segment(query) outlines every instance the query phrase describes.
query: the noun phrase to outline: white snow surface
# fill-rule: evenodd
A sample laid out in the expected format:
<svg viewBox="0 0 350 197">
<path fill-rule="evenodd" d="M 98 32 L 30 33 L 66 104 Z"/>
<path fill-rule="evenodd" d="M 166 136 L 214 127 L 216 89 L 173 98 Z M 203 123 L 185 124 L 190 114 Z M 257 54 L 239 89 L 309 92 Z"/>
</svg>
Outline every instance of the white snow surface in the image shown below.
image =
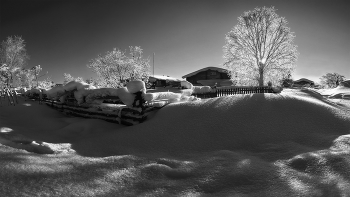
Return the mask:
<svg viewBox="0 0 350 197">
<path fill-rule="evenodd" d="M 64 86 L 63 87 L 65 91 L 81 90 L 82 89 L 93 89 L 97 88 L 93 86 L 84 82 L 71 81 Z"/>
<path fill-rule="evenodd" d="M 154 82 L 158 79 L 160 80 L 175 81 L 181 81 L 183 80 L 167 76 L 161 75 L 154 75 L 149 77 L 149 81 Z"/>
<path fill-rule="evenodd" d="M 181 86 L 186 88 L 187 89 L 193 89 L 193 84 L 187 81 L 181 81 L 180 84 L 181 82 Z"/>
<path fill-rule="evenodd" d="M 30 101 L 14 106 L 0 106 L 0 128 L 27 137 L 36 141 L 43 141 L 56 153 L 52 155 L 39 155 L 15 149 L 9 149 L 4 145 L 0 145 L 1 160 L 14 176 L 6 176 L 6 181 L 1 182 L 0 193 L 25 190 L 27 188 L 6 187 L 22 174 L 26 172 L 26 181 L 33 181 L 29 189 L 36 191 L 35 195 L 43 195 L 51 192 L 50 186 L 62 182 L 61 177 L 69 176 L 70 191 L 64 189 L 55 191 L 57 196 L 88 196 L 94 192 L 100 196 L 319 196 L 350 196 L 350 110 L 332 103 L 317 93 L 309 90 L 293 90 L 287 89 L 278 94 L 258 94 L 238 95 L 188 102 L 169 104 L 153 114 L 144 123 L 129 127 L 94 119 L 86 119 L 66 116 L 55 109 Z M 35 167 L 50 163 L 55 163 L 58 159 L 66 162 L 50 166 L 50 173 Z M 79 180 L 82 172 L 80 168 L 87 172 L 94 171 L 95 175 L 86 180 Z M 71 165 L 62 176 L 55 174 L 55 170 L 67 164 Z M 45 179 L 35 182 L 36 174 L 45 173 Z M 5 171 L 0 171 L 0 177 L 4 176 Z M 17 150 L 18 154 L 10 154 Z"/>
<path fill-rule="evenodd" d="M 350 95 L 350 87 L 342 86 L 338 86 L 338 87 L 330 89 L 325 89 L 315 90 L 319 93 L 324 96 L 332 97 L 335 98 L 339 98 L 344 94 L 348 95 L 349 93 Z"/>
<path fill-rule="evenodd" d="M 180 90 L 181 94 L 185 96 L 191 96 L 193 92 L 193 90 L 191 89 L 184 89 Z"/>
<path fill-rule="evenodd" d="M 158 92 L 154 93 L 146 93 L 144 96 L 145 101 L 149 101 L 148 102 L 155 100 L 170 99 L 180 99 L 182 95 L 181 93 L 165 92 Z"/>
<path fill-rule="evenodd" d="M 192 89 L 194 94 L 202 94 L 211 92 L 212 90 L 210 86 L 193 86 Z"/>
<path fill-rule="evenodd" d="M 130 93 L 135 93 L 140 91 L 144 93 L 146 93 L 146 87 L 144 81 L 130 81 L 130 82 L 126 84 L 126 87 Z"/>
</svg>

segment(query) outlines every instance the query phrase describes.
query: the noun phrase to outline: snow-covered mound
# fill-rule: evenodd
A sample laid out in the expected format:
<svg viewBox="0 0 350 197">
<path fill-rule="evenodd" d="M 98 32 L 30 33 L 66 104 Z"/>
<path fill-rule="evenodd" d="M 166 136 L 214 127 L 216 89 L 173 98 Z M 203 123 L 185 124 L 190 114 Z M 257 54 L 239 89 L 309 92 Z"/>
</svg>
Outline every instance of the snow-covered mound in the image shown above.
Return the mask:
<svg viewBox="0 0 350 197">
<path fill-rule="evenodd" d="M 339 98 L 343 95 L 341 94 L 350 94 L 350 87 L 342 86 L 338 86 L 338 87 L 330 89 L 323 89 L 317 90 L 317 92 L 324 96 L 327 96 L 333 98 Z"/>
<path fill-rule="evenodd" d="M 193 90 L 191 89 L 184 89 L 180 90 L 180 93 L 185 96 L 191 96 L 193 92 Z"/>
<path fill-rule="evenodd" d="M 95 89 L 97 88 L 93 86 L 84 82 L 72 81 L 71 81 L 64 86 L 63 87 L 64 90 L 68 92 L 69 91 L 79 90 L 84 89 Z"/>
<path fill-rule="evenodd" d="M 181 87 L 183 87 L 187 89 L 192 89 L 193 88 L 193 84 L 187 81 L 181 81 L 180 84 L 181 82 Z"/>
<path fill-rule="evenodd" d="M 46 106 L 31 102 L 14 106 L 2 106 L 0 112 L 0 127 L 7 131 L 12 131 L 34 141 L 42 141 L 56 154 L 42 156 L 0 145 L 0 184 L 0 193 L 6 196 L 23 196 L 34 193 L 38 196 L 304 196 L 350 196 L 350 137 L 350 112 L 328 101 L 318 94 L 307 90 L 285 90 L 280 94 L 262 94 L 236 95 L 193 102 L 171 104 L 159 110 L 144 123 L 131 127 L 127 127 L 98 120 L 68 117 Z"/>
<path fill-rule="evenodd" d="M 196 151 L 204 152 L 222 150 L 236 150 L 243 149 L 255 152 L 270 143 L 284 144 L 292 141 L 303 146 L 320 147 L 327 148 L 324 140 L 324 135 L 342 135 L 350 132 L 350 118 L 342 112 L 313 93 L 312 92 L 295 95 L 290 93 L 239 95 L 210 99 L 195 102 L 172 104 L 160 110 L 154 118 L 140 125 L 125 129 L 125 132 L 120 132 L 105 136 L 88 143 L 96 143 L 108 141 L 113 141 L 113 145 L 108 147 L 108 151 L 115 150 L 117 154 L 129 154 L 128 149 L 138 150 L 145 153 L 154 151 L 181 154 Z M 169 124 L 177 126 L 169 128 Z M 101 153 L 107 150 L 101 149 Z"/>
<path fill-rule="evenodd" d="M 46 94 L 48 99 L 52 99 L 54 100 L 60 98 L 64 93 L 65 95 L 65 89 L 61 86 L 56 86 L 46 91 Z"/>
<path fill-rule="evenodd" d="M 126 87 L 130 93 L 135 93 L 140 91 L 144 93 L 146 93 L 146 87 L 144 82 L 143 81 L 139 81 L 138 80 L 134 81 L 130 81 L 130 82 L 126 84 Z"/>
</svg>

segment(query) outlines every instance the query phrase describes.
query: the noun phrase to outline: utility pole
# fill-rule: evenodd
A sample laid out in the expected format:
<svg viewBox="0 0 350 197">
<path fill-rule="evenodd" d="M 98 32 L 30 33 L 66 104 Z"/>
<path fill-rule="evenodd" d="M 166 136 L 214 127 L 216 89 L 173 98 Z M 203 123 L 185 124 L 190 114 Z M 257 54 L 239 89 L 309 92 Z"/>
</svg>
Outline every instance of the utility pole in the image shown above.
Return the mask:
<svg viewBox="0 0 350 197">
<path fill-rule="evenodd" d="M 154 65 L 155 57 L 155 53 L 153 53 L 153 78 L 154 76 Z"/>
</svg>

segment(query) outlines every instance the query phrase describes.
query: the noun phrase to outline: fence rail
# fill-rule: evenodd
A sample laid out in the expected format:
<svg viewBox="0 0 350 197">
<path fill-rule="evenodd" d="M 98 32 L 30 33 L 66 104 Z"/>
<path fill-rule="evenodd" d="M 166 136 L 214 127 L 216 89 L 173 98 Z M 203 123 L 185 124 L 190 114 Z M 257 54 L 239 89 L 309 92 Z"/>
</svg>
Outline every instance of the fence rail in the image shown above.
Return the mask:
<svg viewBox="0 0 350 197">
<path fill-rule="evenodd" d="M 199 98 L 210 98 L 226 96 L 238 94 L 243 94 L 262 93 L 274 93 L 272 87 L 267 86 L 265 87 L 247 87 L 243 88 L 241 87 L 231 88 L 227 88 L 223 89 L 219 88 L 216 89 L 212 92 L 205 93 L 191 94 Z"/>
</svg>

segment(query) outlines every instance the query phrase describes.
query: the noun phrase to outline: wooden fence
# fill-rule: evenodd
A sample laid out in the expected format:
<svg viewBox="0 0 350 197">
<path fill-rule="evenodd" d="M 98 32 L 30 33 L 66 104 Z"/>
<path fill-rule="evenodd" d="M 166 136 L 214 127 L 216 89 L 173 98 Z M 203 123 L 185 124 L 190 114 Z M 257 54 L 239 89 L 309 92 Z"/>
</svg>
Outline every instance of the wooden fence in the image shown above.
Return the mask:
<svg viewBox="0 0 350 197">
<path fill-rule="evenodd" d="M 272 87 L 266 86 L 264 87 L 243 87 L 223 88 L 222 89 L 220 88 L 215 89 L 215 91 L 207 93 L 203 93 L 193 94 L 192 95 L 202 99 L 206 98 L 210 98 L 226 96 L 238 94 L 244 94 L 263 93 L 274 93 Z"/>
</svg>

